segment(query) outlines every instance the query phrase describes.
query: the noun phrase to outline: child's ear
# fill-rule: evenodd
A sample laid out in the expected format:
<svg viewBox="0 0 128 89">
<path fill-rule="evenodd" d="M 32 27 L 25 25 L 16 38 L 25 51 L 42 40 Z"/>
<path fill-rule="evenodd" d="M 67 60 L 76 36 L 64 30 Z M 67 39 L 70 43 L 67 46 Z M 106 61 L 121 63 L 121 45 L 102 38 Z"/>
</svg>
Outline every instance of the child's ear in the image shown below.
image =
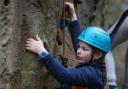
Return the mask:
<svg viewBox="0 0 128 89">
<path fill-rule="evenodd" d="M 102 52 L 98 52 L 94 54 L 93 57 L 96 61 L 97 60 L 100 59 L 103 55 L 103 53 Z"/>
</svg>

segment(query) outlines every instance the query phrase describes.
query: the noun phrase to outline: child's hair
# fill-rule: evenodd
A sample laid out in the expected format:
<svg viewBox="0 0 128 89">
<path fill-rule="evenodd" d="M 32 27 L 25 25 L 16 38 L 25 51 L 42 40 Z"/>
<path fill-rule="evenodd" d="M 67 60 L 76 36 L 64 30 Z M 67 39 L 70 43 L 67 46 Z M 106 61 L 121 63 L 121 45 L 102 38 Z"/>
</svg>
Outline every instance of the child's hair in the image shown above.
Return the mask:
<svg viewBox="0 0 128 89">
<path fill-rule="evenodd" d="M 98 60 L 94 62 L 94 63 L 98 64 L 101 71 L 103 75 L 103 83 L 104 87 L 106 86 L 107 78 L 106 68 L 105 63 L 105 56 L 106 52 L 104 52 L 101 50 L 97 48 L 92 46 L 92 55 L 96 53 L 101 52 L 103 53 L 103 56 Z M 103 88 L 103 89 L 104 89 L 105 88 Z"/>
<path fill-rule="evenodd" d="M 106 86 L 107 78 L 106 68 L 104 58 L 103 56 L 99 61 L 98 59 L 98 63 L 101 71 L 102 71 L 103 75 L 103 85 Z"/>
</svg>

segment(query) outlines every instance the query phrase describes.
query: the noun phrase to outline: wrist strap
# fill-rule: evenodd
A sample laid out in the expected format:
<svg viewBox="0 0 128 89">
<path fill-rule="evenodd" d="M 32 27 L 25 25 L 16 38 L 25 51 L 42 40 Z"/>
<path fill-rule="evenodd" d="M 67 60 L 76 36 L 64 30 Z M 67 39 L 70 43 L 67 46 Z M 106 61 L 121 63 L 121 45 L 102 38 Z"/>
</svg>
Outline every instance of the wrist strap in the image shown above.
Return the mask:
<svg viewBox="0 0 128 89">
<path fill-rule="evenodd" d="M 45 58 L 49 53 L 50 52 L 47 51 L 43 52 L 37 55 L 37 60 L 39 61 Z"/>
</svg>

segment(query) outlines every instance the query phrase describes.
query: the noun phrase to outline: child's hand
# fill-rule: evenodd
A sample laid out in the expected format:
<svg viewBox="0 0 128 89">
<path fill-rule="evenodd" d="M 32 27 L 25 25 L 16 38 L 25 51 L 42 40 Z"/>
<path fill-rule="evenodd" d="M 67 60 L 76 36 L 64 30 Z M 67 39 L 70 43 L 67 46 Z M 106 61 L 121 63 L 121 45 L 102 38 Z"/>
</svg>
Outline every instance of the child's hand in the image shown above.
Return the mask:
<svg viewBox="0 0 128 89">
<path fill-rule="evenodd" d="M 25 46 L 26 49 L 31 52 L 38 54 L 42 52 L 45 52 L 46 50 L 42 41 L 38 35 L 36 35 L 36 40 L 31 38 L 27 39 Z"/>
<path fill-rule="evenodd" d="M 65 9 L 70 9 L 68 10 L 70 14 L 70 16 L 72 21 L 77 20 L 77 19 L 74 6 L 73 3 L 67 2 L 65 2 Z"/>
</svg>

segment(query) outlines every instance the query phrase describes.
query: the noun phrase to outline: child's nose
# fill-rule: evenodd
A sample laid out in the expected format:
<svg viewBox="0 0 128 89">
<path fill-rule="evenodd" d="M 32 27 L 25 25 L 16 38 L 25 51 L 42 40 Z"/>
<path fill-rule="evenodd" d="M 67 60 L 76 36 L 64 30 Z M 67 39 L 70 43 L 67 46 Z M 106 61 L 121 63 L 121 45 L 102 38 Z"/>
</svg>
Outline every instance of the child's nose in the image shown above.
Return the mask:
<svg viewBox="0 0 128 89">
<path fill-rule="evenodd" d="M 80 55 L 80 47 L 77 51 L 77 55 Z"/>
</svg>

